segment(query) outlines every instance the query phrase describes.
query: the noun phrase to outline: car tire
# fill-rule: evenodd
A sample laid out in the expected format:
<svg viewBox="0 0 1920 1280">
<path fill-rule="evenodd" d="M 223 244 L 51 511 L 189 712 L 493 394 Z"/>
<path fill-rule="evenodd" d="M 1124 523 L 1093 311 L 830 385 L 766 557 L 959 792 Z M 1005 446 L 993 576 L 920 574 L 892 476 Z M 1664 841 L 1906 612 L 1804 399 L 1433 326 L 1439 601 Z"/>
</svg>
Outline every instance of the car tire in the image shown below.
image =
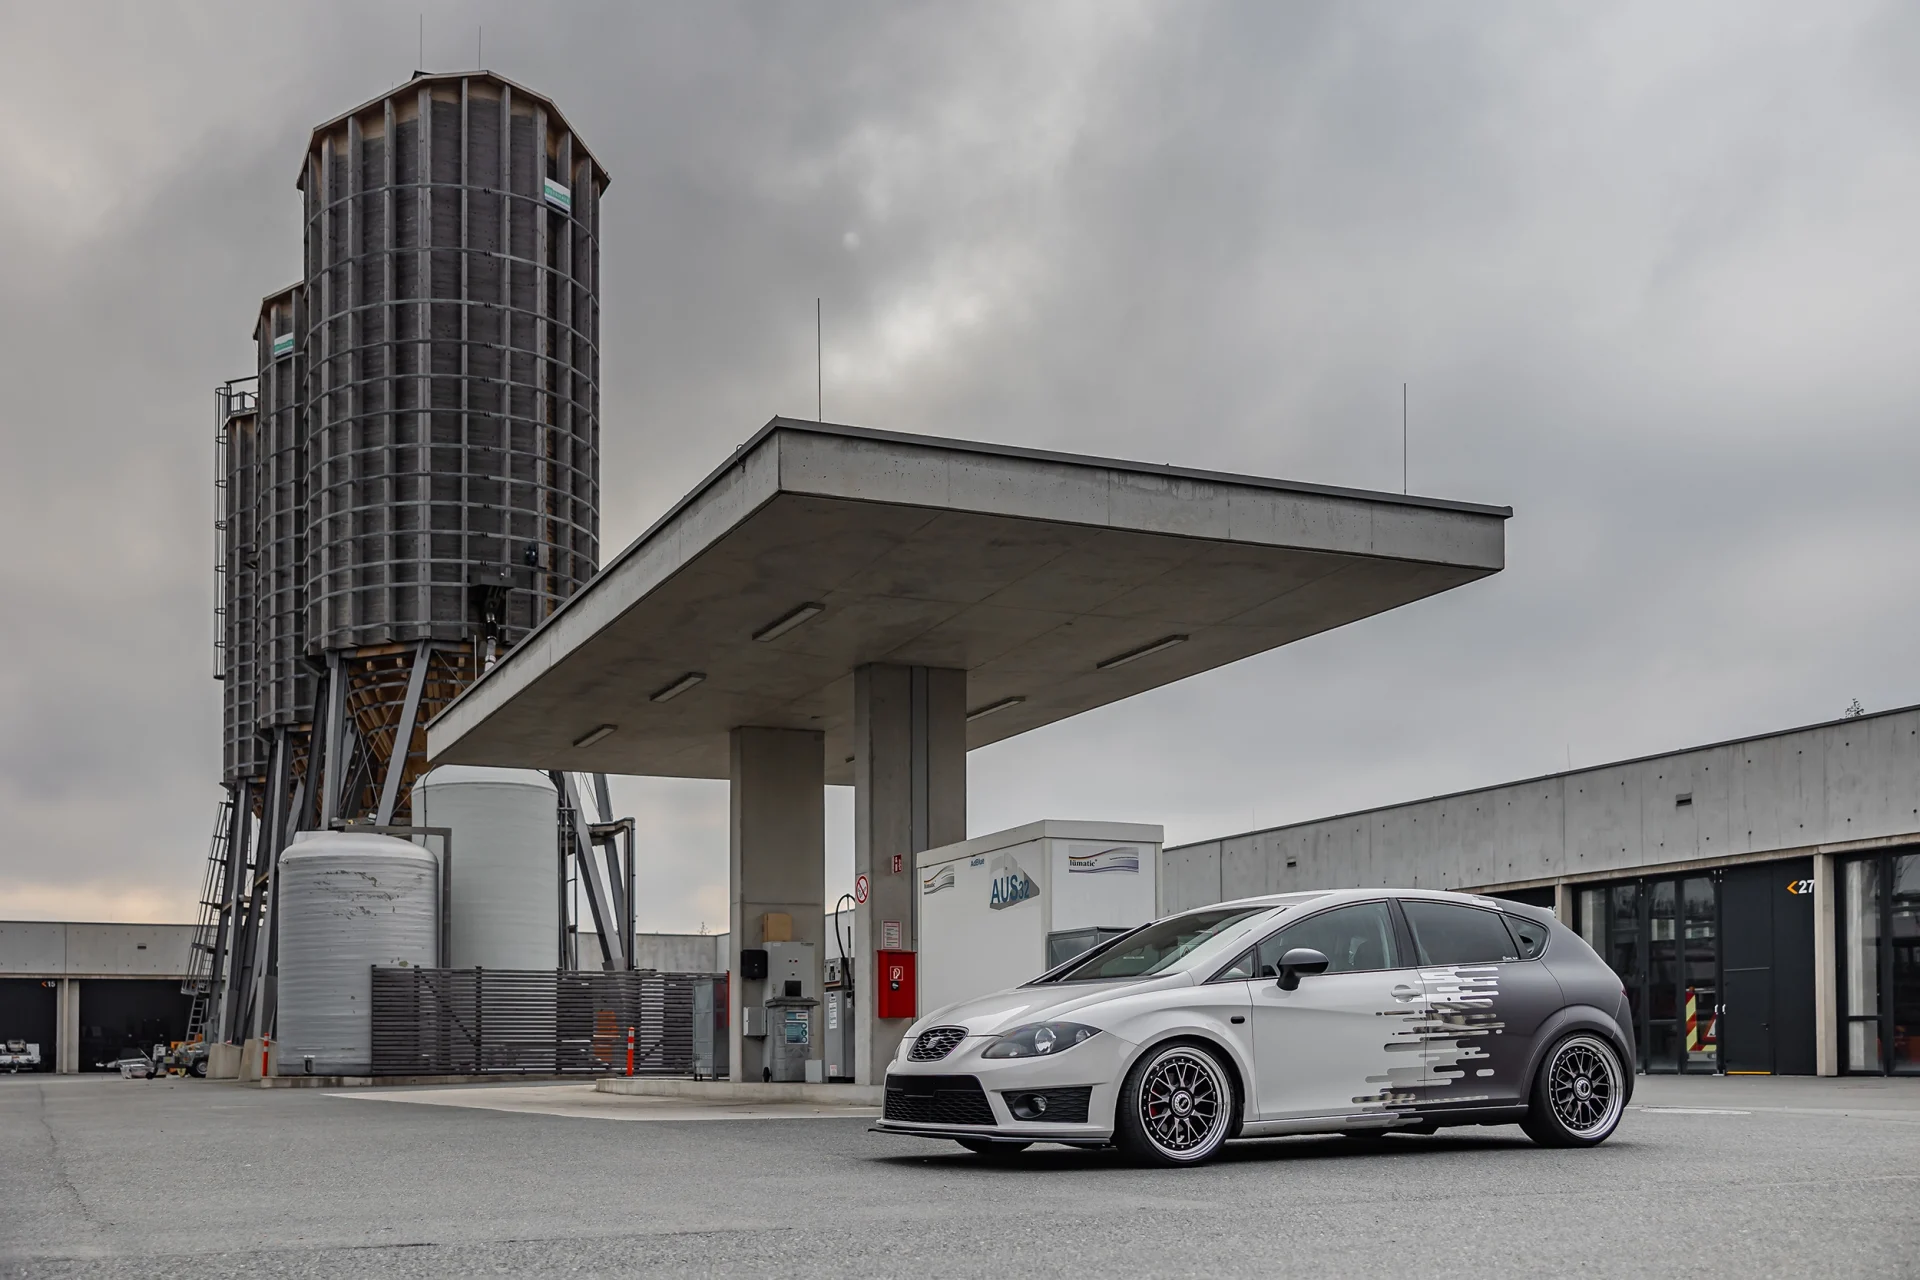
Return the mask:
<svg viewBox="0 0 1920 1280">
<path fill-rule="evenodd" d="M 972 1153 L 990 1160 L 1010 1158 L 1024 1151 L 1033 1144 L 1029 1142 L 1009 1142 L 975 1138 L 958 1138 L 957 1143 Z"/>
<path fill-rule="evenodd" d="M 1114 1144 L 1136 1164 L 1167 1167 L 1195 1166 L 1211 1159 L 1235 1128 L 1239 1105 L 1236 1079 L 1214 1050 L 1192 1040 L 1160 1044 L 1144 1052 L 1125 1076 L 1116 1105 Z"/>
<path fill-rule="evenodd" d="M 1559 1039 L 1543 1058 L 1533 1083 L 1528 1112 L 1520 1124 L 1529 1137 L 1540 1146 L 1560 1148 L 1597 1146 L 1613 1133 L 1623 1115 L 1628 1084 L 1619 1050 L 1600 1034 L 1578 1030 Z"/>
</svg>

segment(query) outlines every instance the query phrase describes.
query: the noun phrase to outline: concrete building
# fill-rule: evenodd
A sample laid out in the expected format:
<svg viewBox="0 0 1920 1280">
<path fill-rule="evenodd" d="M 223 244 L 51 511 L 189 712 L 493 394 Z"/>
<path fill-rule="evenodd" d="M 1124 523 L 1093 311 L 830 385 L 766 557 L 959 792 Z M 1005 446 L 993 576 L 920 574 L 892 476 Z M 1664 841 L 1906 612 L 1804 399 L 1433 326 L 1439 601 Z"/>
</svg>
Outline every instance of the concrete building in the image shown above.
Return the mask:
<svg viewBox="0 0 1920 1280">
<path fill-rule="evenodd" d="M 1920 1072 L 1920 708 L 1906 708 L 1164 849 L 1160 905 L 1167 911 L 1261 893 L 1377 885 L 1473 890 L 1551 906 L 1621 973 L 1638 1019 L 1643 1069 L 1809 1074 Z"/>
<path fill-rule="evenodd" d="M 915 854 L 966 839 L 965 751 L 1471 582 L 1501 570 L 1507 509 L 775 418 L 430 724 L 427 749 L 433 761 L 731 780 L 729 972 L 741 975 L 741 949 L 760 947 L 767 915 L 790 916 L 796 941 L 821 944 L 825 784 L 854 786 L 856 873 L 869 892 L 857 915 L 860 990 L 872 991 L 885 952 L 915 949 Z M 876 1083 L 909 1020 L 856 1006 L 856 1079 Z M 730 1065 L 736 1079 L 761 1075 L 760 1044 L 744 1043 L 735 1017 Z M 759 998 L 745 977 L 733 984 L 737 1003 Z"/>
<path fill-rule="evenodd" d="M 20 1038 L 41 1045 L 42 1070 L 69 1073 L 92 1070 L 127 1046 L 143 1046 L 183 1038 L 192 999 L 180 990 L 188 971 L 193 925 L 0 921 L 0 1039 Z"/>
</svg>

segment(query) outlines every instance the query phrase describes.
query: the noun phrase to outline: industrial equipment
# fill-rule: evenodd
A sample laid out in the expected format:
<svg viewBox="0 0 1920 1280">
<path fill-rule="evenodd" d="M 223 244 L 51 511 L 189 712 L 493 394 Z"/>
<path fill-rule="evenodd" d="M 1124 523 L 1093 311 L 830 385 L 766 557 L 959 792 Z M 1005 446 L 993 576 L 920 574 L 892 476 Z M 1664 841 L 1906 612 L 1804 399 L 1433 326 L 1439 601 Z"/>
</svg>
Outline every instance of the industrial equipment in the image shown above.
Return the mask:
<svg viewBox="0 0 1920 1280">
<path fill-rule="evenodd" d="M 1154 919 L 1162 827 L 1150 825 L 1048 820 L 921 852 L 915 860 L 920 878 L 917 967 L 920 1010 L 931 1010 L 1021 984 L 1109 936 Z"/>
<path fill-rule="evenodd" d="M 696 1078 L 719 1080 L 729 1077 L 730 1051 L 728 979 L 723 975 L 697 982 L 693 989 L 693 1030 L 694 1074 Z"/>
<path fill-rule="evenodd" d="M 254 327 L 256 371 L 216 390 L 216 677 L 223 682 L 222 800 L 192 953 L 190 1038 L 236 1042 L 273 1031 L 279 994 L 278 863 L 296 831 L 428 825 L 413 800 L 425 763 L 425 724 L 593 576 L 599 551 L 599 243 L 605 172 L 551 100 L 488 72 L 426 73 L 313 129 L 296 184 L 303 207 L 302 278 L 262 300 Z M 455 881 L 458 963 L 569 968 L 573 885 L 593 920 L 597 968 L 633 968 L 633 828 L 614 817 L 603 777 L 586 787 L 555 773 L 543 798 L 528 784 L 504 825 L 486 817 L 493 793 L 446 794 L 468 855 L 476 898 Z"/>
<path fill-rule="evenodd" d="M 761 972 L 764 976 L 759 981 L 743 981 L 743 1036 L 761 1041 L 761 1079 L 772 1082 L 807 1082 L 811 1070 L 818 1079 L 819 1066 L 808 1066 L 816 1057 L 812 1024 L 820 1002 L 816 988 L 817 958 L 815 944 L 803 942 L 770 942 L 759 948 L 742 952 L 743 973 Z M 764 961 L 752 955 L 756 949 L 764 955 Z"/>
<path fill-rule="evenodd" d="M 0 1067 L 4 1067 L 9 1073 L 16 1073 L 23 1069 L 31 1071 L 38 1069 L 41 1059 L 39 1044 L 17 1039 L 11 1039 L 0 1043 Z"/>
</svg>

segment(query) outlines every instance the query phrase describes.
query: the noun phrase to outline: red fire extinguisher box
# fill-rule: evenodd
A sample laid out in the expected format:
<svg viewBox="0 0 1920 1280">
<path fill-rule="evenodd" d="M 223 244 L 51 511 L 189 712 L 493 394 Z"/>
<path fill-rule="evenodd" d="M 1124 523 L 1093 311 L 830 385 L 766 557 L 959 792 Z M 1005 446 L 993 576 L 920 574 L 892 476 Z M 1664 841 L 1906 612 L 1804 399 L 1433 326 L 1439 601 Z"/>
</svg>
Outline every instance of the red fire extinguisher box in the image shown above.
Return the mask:
<svg viewBox="0 0 1920 1280">
<path fill-rule="evenodd" d="M 877 955 L 877 983 L 876 1016 L 883 1019 L 894 1018 L 912 1019 L 916 1016 L 915 952 L 900 950 L 878 950 Z"/>
</svg>

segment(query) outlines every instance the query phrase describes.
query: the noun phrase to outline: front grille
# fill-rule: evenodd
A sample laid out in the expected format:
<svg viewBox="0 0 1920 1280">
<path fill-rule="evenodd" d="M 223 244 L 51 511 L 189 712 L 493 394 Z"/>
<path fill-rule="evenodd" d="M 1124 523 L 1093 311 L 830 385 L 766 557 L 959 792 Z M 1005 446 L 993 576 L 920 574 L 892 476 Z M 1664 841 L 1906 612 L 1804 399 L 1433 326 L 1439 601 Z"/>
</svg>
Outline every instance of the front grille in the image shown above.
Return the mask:
<svg viewBox="0 0 1920 1280">
<path fill-rule="evenodd" d="M 1022 1120 L 1062 1123 L 1087 1123 L 1092 1086 L 1078 1086 L 1038 1090 L 1006 1091 L 1004 1096 L 1013 1115 Z"/>
<path fill-rule="evenodd" d="M 884 1119 L 914 1123 L 979 1126 L 997 1125 L 992 1108 L 978 1079 L 974 1076 L 958 1075 L 930 1076 L 890 1075 L 886 1078 Z"/>
<path fill-rule="evenodd" d="M 966 1037 L 965 1028 L 953 1027 L 936 1027 L 921 1034 L 910 1049 L 908 1055 L 909 1060 L 922 1062 L 942 1060 Z"/>
</svg>

